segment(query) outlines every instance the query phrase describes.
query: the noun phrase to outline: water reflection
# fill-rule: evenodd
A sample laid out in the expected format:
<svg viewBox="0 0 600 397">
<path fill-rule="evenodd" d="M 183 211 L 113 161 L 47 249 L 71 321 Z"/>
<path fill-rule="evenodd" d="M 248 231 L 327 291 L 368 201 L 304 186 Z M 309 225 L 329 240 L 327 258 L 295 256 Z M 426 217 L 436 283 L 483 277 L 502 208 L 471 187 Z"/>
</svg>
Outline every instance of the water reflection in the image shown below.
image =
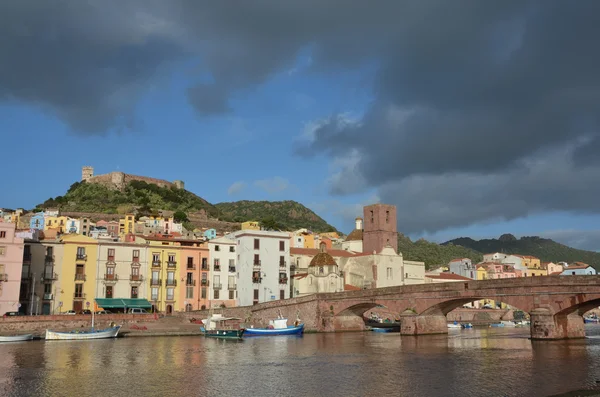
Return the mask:
<svg viewBox="0 0 600 397">
<path fill-rule="evenodd" d="M 21 396 L 65 396 L 126 395 L 154 396 L 175 395 L 198 396 L 211 395 L 240 396 L 244 395 L 279 396 L 356 396 L 382 394 L 410 396 L 546 396 L 595 385 L 600 375 L 600 339 L 548 342 L 529 341 L 528 329 L 473 329 L 453 332 L 446 336 L 402 337 L 396 334 L 360 333 L 304 335 L 304 337 L 250 338 L 240 342 L 193 337 L 171 338 L 125 338 L 119 340 L 35 342 L 0 345 L 0 384 L 2 395 Z M 586 329 L 589 335 L 600 335 L 600 327 Z"/>
</svg>

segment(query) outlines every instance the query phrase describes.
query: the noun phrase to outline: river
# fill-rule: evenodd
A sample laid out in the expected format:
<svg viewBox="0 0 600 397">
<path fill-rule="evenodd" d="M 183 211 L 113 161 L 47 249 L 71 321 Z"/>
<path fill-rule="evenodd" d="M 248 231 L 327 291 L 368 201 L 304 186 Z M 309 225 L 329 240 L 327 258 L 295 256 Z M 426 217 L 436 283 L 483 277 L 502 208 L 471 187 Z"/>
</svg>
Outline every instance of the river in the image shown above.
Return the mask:
<svg viewBox="0 0 600 397">
<path fill-rule="evenodd" d="M 528 339 L 528 329 L 502 328 L 463 330 L 452 330 L 448 336 L 402 337 L 398 334 L 358 333 L 308 334 L 301 337 L 249 338 L 239 342 L 198 337 L 156 337 L 87 341 L 38 341 L 0 345 L 0 395 L 5 396 L 220 396 L 357 396 L 380 395 L 415 396 L 546 396 L 597 386 L 600 379 L 600 325 L 588 325 L 586 332 L 592 339 L 550 342 L 533 342 Z"/>
</svg>

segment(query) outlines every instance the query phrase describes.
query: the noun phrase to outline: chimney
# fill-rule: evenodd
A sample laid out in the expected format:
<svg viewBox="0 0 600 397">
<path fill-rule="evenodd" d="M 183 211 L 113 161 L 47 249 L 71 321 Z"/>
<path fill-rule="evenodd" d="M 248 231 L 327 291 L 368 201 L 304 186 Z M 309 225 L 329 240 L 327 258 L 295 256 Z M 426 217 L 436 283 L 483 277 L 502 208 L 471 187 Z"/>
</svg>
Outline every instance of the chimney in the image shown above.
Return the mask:
<svg viewBox="0 0 600 397">
<path fill-rule="evenodd" d="M 355 229 L 358 230 L 362 230 L 363 228 L 362 224 L 363 220 L 362 218 L 358 217 L 355 220 Z"/>
</svg>

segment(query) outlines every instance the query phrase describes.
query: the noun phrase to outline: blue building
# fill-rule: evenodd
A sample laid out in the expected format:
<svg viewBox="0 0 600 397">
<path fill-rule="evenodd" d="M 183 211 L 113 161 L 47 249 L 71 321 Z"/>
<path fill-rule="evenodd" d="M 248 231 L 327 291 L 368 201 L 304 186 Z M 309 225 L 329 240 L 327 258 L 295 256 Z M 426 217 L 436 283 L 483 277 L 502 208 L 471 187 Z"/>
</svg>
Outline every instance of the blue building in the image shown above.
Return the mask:
<svg viewBox="0 0 600 397">
<path fill-rule="evenodd" d="M 563 272 L 559 275 L 596 275 L 597 273 L 595 269 L 591 266 L 587 264 L 580 262 L 576 262 L 571 264 L 564 268 Z"/>
<path fill-rule="evenodd" d="M 216 230 L 214 229 L 207 229 L 203 234 L 204 237 L 208 240 L 210 240 L 216 238 Z"/>
<path fill-rule="evenodd" d="M 45 220 L 44 216 L 44 212 L 39 212 L 32 216 L 31 220 L 30 221 L 30 229 L 39 230 L 44 230 Z"/>
</svg>

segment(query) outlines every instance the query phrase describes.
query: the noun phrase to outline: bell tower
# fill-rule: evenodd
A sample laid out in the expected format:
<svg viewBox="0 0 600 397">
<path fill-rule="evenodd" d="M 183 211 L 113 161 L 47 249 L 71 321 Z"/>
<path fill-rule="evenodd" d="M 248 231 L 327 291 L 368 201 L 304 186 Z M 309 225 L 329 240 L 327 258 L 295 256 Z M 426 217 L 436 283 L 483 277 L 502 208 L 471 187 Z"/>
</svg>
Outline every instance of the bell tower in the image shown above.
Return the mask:
<svg viewBox="0 0 600 397">
<path fill-rule="evenodd" d="M 363 252 L 368 253 L 374 252 L 379 253 L 388 245 L 394 248 L 395 252 L 398 253 L 398 246 L 397 217 L 396 206 L 384 204 L 374 204 L 364 207 Z"/>
<path fill-rule="evenodd" d="M 90 179 L 94 176 L 94 171 L 93 167 L 89 166 L 83 166 L 82 169 L 82 177 L 81 179 L 82 181 L 86 181 Z"/>
</svg>

